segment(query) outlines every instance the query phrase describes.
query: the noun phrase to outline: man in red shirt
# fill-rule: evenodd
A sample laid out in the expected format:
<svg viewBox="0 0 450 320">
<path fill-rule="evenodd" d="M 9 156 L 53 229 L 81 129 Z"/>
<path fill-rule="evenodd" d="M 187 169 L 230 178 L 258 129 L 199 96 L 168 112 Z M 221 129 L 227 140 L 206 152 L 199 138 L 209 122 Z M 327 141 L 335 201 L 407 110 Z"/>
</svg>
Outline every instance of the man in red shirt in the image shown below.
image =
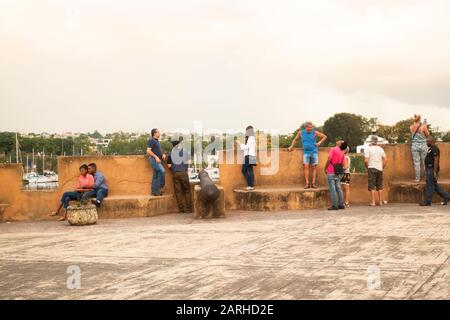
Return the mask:
<svg viewBox="0 0 450 320">
<path fill-rule="evenodd" d="M 325 166 L 325 173 L 327 177 L 330 192 L 332 201 L 332 206 L 327 210 L 334 210 L 345 209 L 342 189 L 341 184 L 341 177 L 344 173 L 344 169 L 346 159 L 344 153 L 348 146 L 347 142 L 343 141 L 337 146 L 331 149 Z"/>
</svg>

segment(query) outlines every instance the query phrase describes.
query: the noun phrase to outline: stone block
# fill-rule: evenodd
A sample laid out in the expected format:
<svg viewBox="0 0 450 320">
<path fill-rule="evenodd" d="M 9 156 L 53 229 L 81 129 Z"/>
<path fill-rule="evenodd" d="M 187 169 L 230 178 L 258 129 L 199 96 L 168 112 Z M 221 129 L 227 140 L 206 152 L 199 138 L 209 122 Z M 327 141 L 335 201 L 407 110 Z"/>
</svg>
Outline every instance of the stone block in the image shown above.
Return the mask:
<svg viewBox="0 0 450 320">
<path fill-rule="evenodd" d="M 98 219 L 97 209 L 95 205 L 85 205 L 79 204 L 81 205 L 72 205 L 67 208 L 67 219 L 70 225 L 74 225 L 78 226 L 95 224 Z"/>
</svg>

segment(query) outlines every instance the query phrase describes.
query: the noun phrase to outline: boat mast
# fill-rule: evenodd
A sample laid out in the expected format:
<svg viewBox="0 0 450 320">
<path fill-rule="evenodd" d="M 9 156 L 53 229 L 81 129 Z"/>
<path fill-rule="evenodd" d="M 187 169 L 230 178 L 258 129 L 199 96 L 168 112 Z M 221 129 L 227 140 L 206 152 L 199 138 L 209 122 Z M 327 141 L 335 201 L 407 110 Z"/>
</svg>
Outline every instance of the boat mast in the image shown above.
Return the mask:
<svg viewBox="0 0 450 320">
<path fill-rule="evenodd" d="M 15 142 L 16 148 L 16 162 L 18 165 L 19 161 L 19 150 L 18 139 L 18 135 L 16 131 L 15 137 L 16 141 L 15 140 L 16 144 Z"/>
</svg>

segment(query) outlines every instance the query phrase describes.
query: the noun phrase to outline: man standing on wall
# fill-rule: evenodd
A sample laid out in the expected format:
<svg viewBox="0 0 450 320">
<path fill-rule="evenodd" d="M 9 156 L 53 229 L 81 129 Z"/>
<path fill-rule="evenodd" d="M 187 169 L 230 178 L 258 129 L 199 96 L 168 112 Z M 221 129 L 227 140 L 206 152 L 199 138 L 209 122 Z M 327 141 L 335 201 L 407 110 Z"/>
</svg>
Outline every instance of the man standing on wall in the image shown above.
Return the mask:
<svg viewBox="0 0 450 320">
<path fill-rule="evenodd" d="M 182 137 L 180 137 L 179 141 L 172 141 L 173 147 L 168 157 L 167 163 L 173 174 L 174 190 L 178 206 L 179 212 L 182 213 L 192 213 L 192 206 L 191 191 L 188 172 L 188 167 L 191 162 L 191 156 L 189 151 L 182 146 Z"/>
<path fill-rule="evenodd" d="M 295 144 L 298 139 L 302 138 L 303 152 L 303 159 L 305 179 L 306 183 L 305 185 L 305 189 L 313 188 L 317 188 L 316 184 L 317 168 L 319 162 L 318 153 L 318 148 L 327 138 L 327 136 L 320 132 L 316 130 L 311 122 L 305 122 L 305 129 L 299 131 L 293 140 L 288 150 L 292 151 Z M 309 172 L 312 165 L 312 182 L 309 181 Z M 316 143 L 316 138 L 321 139 Z"/>
<path fill-rule="evenodd" d="M 430 135 L 427 139 L 427 143 L 428 149 L 427 154 L 425 158 L 425 171 L 426 183 L 424 195 L 425 197 L 424 201 L 420 203 L 420 206 L 431 206 L 433 194 L 436 193 L 442 197 L 443 199 L 442 205 L 447 205 L 450 199 L 450 195 L 438 184 L 438 182 L 440 167 L 439 163 L 440 159 L 440 150 L 435 144 L 435 140 Z"/>
<path fill-rule="evenodd" d="M 147 152 L 148 160 L 153 169 L 152 183 L 151 188 L 151 194 L 154 196 L 160 196 L 164 193 L 165 181 L 165 170 L 162 163 L 166 158 L 165 154 L 163 154 L 161 146 L 159 140 L 161 135 L 158 129 L 151 129 L 151 137 L 148 142 L 147 147 Z"/>
<path fill-rule="evenodd" d="M 370 206 L 375 207 L 376 205 L 376 193 L 378 193 L 379 204 L 381 207 L 384 203 L 383 192 L 383 171 L 386 166 L 387 162 L 387 158 L 385 152 L 381 147 L 377 145 L 379 139 L 375 136 L 372 136 L 371 143 L 369 147 L 365 153 L 365 163 L 368 173 L 368 189 L 371 193 L 372 198 Z"/>
</svg>

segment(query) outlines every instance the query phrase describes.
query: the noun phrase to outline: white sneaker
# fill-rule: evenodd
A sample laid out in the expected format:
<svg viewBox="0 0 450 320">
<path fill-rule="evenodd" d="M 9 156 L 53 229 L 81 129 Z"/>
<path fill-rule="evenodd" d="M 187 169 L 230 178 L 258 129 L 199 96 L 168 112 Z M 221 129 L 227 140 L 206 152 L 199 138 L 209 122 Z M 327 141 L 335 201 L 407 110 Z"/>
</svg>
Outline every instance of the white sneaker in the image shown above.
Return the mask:
<svg viewBox="0 0 450 320">
<path fill-rule="evenodd" d="M 250 191 L 256 189 L 253 187 L 248 186 L 247 188 L 246 186 L 246 190 Z"/>
</svg>

